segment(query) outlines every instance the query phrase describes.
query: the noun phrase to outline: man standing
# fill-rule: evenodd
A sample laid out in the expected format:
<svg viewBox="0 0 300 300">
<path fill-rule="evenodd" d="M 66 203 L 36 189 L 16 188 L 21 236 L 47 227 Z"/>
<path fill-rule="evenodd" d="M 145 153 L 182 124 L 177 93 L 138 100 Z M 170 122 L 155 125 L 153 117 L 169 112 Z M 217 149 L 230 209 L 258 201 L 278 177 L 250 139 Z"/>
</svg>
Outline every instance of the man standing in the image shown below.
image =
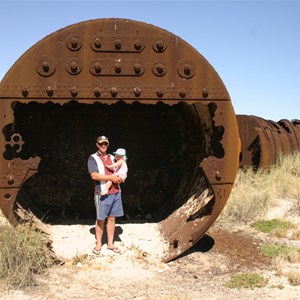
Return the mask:
<svg viewBox="0 0 300 300">
<path fill-rule="evenodd" d="M 95 189 L 94 198 L 96 209 L 96 215 L 97 215 L 95 224 L 96 244 L 93 250 L 93 254 L 99 255 L 101 250 L 103 233 L 105 226 L 105 221 L 107 218 L 107 249 L 111 250 L 117 253 L 121 252 L 114 244 L 115 222 L 115 217 L 120 217 L 124 215 L 121 196 L 121 191 L 119 185 L 122 181 L 121 178 L 114 174 L 114 171 L 107 168 L 104 166 L 113 164 L 113 156 L 106 153 L 109 145 L 109 139 L 105 136 L 99 136 L 96 141 L 96 144 L 98 151 L 90 156 L 88 160 L 88 170 L 93 181 L 94 181 Z M 109 190 L 107 195 L 101 196 L 101 192 L 105 187 L 106 180 L 111 180 L 113 183 Z"/>
</svg>

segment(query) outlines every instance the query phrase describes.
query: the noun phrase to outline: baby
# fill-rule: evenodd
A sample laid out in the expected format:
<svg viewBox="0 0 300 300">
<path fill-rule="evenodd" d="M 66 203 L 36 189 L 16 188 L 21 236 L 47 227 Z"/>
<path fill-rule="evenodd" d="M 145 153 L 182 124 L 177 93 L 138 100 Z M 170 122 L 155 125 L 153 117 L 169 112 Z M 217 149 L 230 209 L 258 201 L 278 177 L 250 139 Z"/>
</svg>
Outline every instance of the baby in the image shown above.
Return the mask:
<svg viewBox="0 0 300 300">
<path fill-rule="evenodd" d="M 122 148 L 118 148 L 116 152 L 112 152 L 114 153 L 116 162 L 110 165 L 106 165 L 107 168 L 116 170 L 115 171 L 115 174 L 119 176 L 122 180 L 124 182 L 127 177 L 128 168 L 126 163 L 127 159 L 126 154 L 126 150 Z M 101 195 L 107 195 L 110 188 L 112 184 L 112 181 L 107 181 L 106 184 L 105 190 L 101 192 Z"/>
</svg>

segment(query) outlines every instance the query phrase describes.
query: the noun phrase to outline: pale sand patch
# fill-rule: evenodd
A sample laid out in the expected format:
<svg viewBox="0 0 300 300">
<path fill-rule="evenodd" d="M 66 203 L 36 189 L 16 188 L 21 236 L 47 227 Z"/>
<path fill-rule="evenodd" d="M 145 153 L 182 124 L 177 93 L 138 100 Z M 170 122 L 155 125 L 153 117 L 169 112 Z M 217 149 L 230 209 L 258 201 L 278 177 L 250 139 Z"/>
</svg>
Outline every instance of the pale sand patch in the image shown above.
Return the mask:
<svg viewBox="0 0 300 300">
<path fill-rule="evenodd" d="M 295 199 L 291 199 L 287 198 L 283 199 L 279 198 L 273 201 L 274 203 L 273 207 L 269 208 L 267 212 L 265 217 L 269 220 L 274 218 L 288 220 L 296 224 L 300 224 L 300 215 L 296 212 L 298 212 L 297 208 L 294 207 L 297 206 L 297 200 Z"/>
<path fill-rule="evenodd" d="M 89 264 L 95 269 L 101 269 L 105 271 L 117 273 L 118 276 L 127 277 L 135 276 L 149 277 L 153 276 L 153 271 L 161 272 L 168 268 L 167 264 L 162 263 L 162 259 L 165 255 L 167 245 L 159 231 L 157 223 L 131 223 L 129 224 L 116 224 L 115 245 L 121 250 L 121 254 L 114 253 L 113 251 L 107 249 L 107 244 L 103 243 L 100 255 L 93 255 L 92 250 L 95 245 L 94 225 L 53 225 L 49 226 L 51 234 L 52 244 L 53 250 L 58 258 L 66 262 L 72 262 L 74 258 L 83 255 L 88 255 L 89 259 Z M 79 262 L 78 267 L 83 267 Z"/>
</svg>

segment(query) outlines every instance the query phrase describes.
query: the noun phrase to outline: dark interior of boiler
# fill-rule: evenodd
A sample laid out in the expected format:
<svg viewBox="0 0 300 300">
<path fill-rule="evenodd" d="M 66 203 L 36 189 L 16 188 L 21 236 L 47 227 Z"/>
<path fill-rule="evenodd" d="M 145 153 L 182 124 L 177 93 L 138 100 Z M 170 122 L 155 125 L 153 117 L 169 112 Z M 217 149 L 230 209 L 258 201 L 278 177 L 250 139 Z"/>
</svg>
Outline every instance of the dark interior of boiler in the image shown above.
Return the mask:
<svg viewBox="0 0 300 300">
<path fill-rule="evenodd" d="M 64 219 L 82 220 L 96 218 L 93 197 L 94 186 L 87 169 L 88 156 L 96 152 L 96 138 L 100 135 L 106 135 L 110 141 L 108 153 L 113 153 L 118 148 L 125 148 L 127 152 L 128 176 L 125 182 L 121 184 L 123 203 L 125 215 L 120 219 L 153 222 L 161 221 L 186 202 L 193 192 L 194 181 L 201 177 L 200 192 L 210 186 L 199 165 L 204 158 L 213 155 L 220 158 L 224 156 L 224 151 L 220 141 L 223 134 L 222 127 L 214 125 L 215 104 L 188 104 L 183 102 L 173 105 L 168 105 L 161 102 L 154 104 L 145 104 L 138 102 L 127 104 L 122 101 L 107 105 L 102 103 L 86 104 L 73 101 L 63 104 L 50 102 L 44 103 L 35 102 L 23 103 L 17 101 L 13 103 L 14 123 L 6 126 L 3 131 L 7 141 L 13 133 L 19 133 L 23 141 L 21 152 L 16 152 L 13 148 L 7 147 L 3 157 L 8 160 L 18 158 L 25 160 L 37 156 L 41 158 L 37 173 L 24 182 L 18 193 L 16 202 L 28 209 L 45 222 L 59 223 Z"/>
</svg>

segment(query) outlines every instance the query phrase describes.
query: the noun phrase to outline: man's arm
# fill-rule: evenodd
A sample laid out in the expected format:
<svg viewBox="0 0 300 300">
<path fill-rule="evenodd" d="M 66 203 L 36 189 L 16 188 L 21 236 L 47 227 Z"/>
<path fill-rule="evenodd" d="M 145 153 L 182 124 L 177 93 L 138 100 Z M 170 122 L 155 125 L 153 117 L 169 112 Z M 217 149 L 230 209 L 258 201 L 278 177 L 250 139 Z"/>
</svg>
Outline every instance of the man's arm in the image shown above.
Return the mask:
<svg viewBox="0 0 300 300">
<path fill-rule="evenodd" d="M 97 172 L 94 172 L 90 173 L 90 175 L 93 180 L 99 181 L 103 181 L 103 180 L 105 181 L 110 180 L 115 183 L 121 183 L 122 181 L 118 176 L 114 174 L 108 175 L 101 174 Z"/>
</svg>

